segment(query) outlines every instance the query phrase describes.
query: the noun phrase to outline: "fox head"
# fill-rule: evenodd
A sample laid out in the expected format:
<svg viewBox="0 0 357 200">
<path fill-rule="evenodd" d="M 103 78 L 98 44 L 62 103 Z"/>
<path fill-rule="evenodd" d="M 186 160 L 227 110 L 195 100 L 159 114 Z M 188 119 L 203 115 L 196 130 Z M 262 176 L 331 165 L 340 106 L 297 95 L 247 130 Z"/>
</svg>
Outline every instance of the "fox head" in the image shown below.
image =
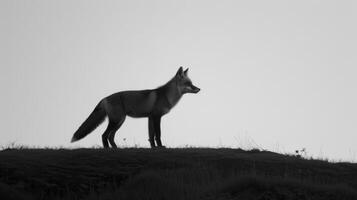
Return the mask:
<svg viewBox="0 0 357 200">
<path fill-rule="evenodd" d="M 191 80 L 188 76 L 188 68 L 185 70 L 183 70 L 183 67 L 180 67 L 177 72 L 175 77 L 177 81 L 176 83 L 177 83 L 178 90 L 179 90 L 181 94 L 190 93 L 198 93 L 200 90 L 201 89 L 193 85 Z"/>
</svg>

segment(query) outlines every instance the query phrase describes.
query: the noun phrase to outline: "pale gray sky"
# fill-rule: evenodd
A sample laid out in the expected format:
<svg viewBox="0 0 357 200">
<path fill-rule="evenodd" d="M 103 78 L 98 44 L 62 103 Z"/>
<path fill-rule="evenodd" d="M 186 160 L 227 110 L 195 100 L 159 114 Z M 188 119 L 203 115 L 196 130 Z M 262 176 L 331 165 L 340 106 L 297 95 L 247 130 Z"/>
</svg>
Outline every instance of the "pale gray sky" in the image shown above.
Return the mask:
<svg viewBox="0 0 357 200">
<path fill-rule="evenodd" d="M 203 90 L 197 95 L 187 94 L 179 103 L 162 121 L 162 139 L 164 144 L 170 147 L 183 146 L 215 146 L 249 147 L 253 140 L 264 149 L 286 152 L 305 147 L 309 155 L 348 160 L 357 160 L 357 78 L 357 28 L 356 21 L 357 17 L 355 1 L 209 1 L 205 0 L 195 1 L 147 1 L 95 1 L 1 0 L 0 5 L 0 54 L 1 120 L 0 145 L 16 142 L 22 144 L 43 146 L 88 147 L 101 144 L 101 135 L 106 125 L 100 126 L 96 131 L 77 143 L 68 143 L 74 132 L 90 113 L 101 98 L 120 90 L 154 88 L 163 84 L 172 77 L 180 65 L 190 67 L 189 73 L 194 84 Z M 128 118 L 115 137 L 118 145 L 140 145 L 148 148 L 147 120 Z"/>
</svg>

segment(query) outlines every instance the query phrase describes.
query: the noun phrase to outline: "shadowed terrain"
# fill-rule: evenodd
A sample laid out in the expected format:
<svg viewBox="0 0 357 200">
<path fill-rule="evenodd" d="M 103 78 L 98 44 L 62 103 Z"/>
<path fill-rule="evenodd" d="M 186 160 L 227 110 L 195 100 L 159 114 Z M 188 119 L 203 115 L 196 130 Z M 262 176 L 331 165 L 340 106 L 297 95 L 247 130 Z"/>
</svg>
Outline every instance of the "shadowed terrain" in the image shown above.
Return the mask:
<svg viewBox="0 0 357 200">
<path fill-rule="evenodd" d="M 158 199 L 255 199 L 259 200 L 280 199 L 317 199 L 357 199 L 357 164 L 347 163 L 330 163 L 325 161 L 304 159 L 294 156 L 289 156 L 260 150 L 247 151 L 236 149 L 212 149 L 196 148 L 174 149 L 130 149 L 77 149 L 73 150 L 59 149 L 8 149 L 0 152 L 0 193 L 1 199 Z"/>
</svg>

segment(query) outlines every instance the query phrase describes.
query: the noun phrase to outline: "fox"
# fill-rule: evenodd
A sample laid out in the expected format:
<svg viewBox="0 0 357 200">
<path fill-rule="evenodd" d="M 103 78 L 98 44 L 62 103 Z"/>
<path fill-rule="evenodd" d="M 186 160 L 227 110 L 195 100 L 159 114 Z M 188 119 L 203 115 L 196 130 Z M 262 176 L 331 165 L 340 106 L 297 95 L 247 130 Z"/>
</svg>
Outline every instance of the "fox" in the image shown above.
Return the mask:
<svg viewBox="0 0 357 200">
<path fill-rule="evenodd" d="M 127 116 L 134 118 L 148 118 L 148 124 L 149 142 L 151 148 L 166 148 L 162 145 L 161 136 L 161 118 L 171 110 L 179 101 L 184 94 L 191 93 L 197 94 L 201 89 L 194 85 L 188 75 L 188 67 L 185 71 L 181 65 L 173 77 L 165 84 L 155 89 L 137 90 L 123 91 L 112 94 L 102 99 L 97 105 L 89 116 L 79 127 L 72 137 L 71 142 L 77 141 L 83 138 L 93 131 L 108 117 L 108 124 L 106 129 L 102 135 L 103 148 L 109 148 L 109 143 L 112 148 L 117 148 L 114 138 L 117 131 L 123 124 Z"/>
</svg>

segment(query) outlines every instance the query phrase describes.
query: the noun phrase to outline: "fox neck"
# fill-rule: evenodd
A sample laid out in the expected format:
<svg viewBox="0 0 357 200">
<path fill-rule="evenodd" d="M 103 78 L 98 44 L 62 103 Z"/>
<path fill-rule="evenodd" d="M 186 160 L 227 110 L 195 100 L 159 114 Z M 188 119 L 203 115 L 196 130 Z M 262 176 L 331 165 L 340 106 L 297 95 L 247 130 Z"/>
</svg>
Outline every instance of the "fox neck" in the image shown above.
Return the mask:
<svg viewBox="0 0 357 200">
<path fill-rule="evenodd" d="M 169 82 L 165 84 L 165 91 L 164 93 L 169 104 L 171 108 L 175 106 L 181 98 L 183 94 L 179 89 L 178 84 L 177 86 L 177 81 L 176 76 L 169 81 Z"/>
</svg>

